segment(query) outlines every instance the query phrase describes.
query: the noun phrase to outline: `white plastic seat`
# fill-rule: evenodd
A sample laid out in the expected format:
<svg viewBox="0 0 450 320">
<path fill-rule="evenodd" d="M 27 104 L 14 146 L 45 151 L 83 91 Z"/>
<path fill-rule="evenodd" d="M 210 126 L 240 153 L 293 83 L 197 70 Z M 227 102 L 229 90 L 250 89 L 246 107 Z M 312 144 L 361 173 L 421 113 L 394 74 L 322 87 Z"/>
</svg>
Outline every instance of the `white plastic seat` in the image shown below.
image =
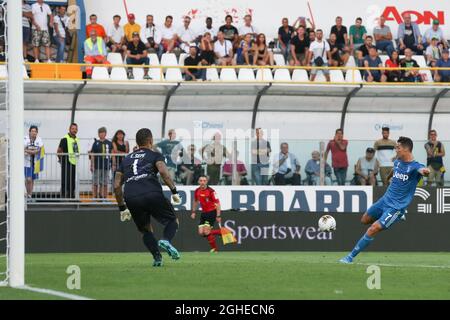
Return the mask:
<svg viewBox="0 0 450 320">
<path fill-rule="evenodd" d="M 238 79 L 240 81 L 255 81 L 255 77 L 253 69 L 247 68 L 241 68 L 240 70 L 239 68 Z"/>
<path fill-rule="evenodd" d="M 291 77 L 290 73 L 288 69 L 277 69 L 275 70 L 274 79 L 276 81 L 283 81 L 281 82 L 291 81 Z"/>
<path fill-rule="evenodd" d="M 167 71 L 165 77 L 167 81 L 182 81 L 183 79 L 182 74 L 180 69 L 176 68 L 169 68 L 171 69 L 167 69 Z"/>
<path fill-rule="evenodd" d="M 148 54 L 148 56 L 150 61 L 150 65 L 155 66 L 159 66 L 160 64 L 160 62 L 157 54 L 153 53 L 152 53 Z"/>
<path fill-rule="evenodd" d="M 219 81 L 219 76 L 218 72 L 216 68 L 208 68 L 206 74 L 206 76 L 207 80 L 214 81 Z"/>
<path fill-rule="evenodd" d="M 360 70 L 348 70 L 345 77 L 345 81 L 349 83 L 359 83 L 363 82 L 363 81 Z"/>
<path fill-rule="evenodd" d="M 424 56 L 422 55 L 414 55 L 412 58 L 417 62 L 420 67 L 426 68 L 427 66 L 427 64 Z"/>
<path fill-rule="evenodd" d="M 220 80 L 223 81 L 236 81 L 238 80 L 237 77 L 235 70 L 232 68 L 225 68 L 221 70 L 220 76 Z"/>
<path fill-rule="evenodd" d="M 107 57 L 107 61 L 108 61 L 113 65 L 119 65 L 123 64 L 122 55 L 120 53 L 116 53 L 110 52 L 112 53 L 108 53 Z"/>
<path fill-rule="evenodd" d="M 425 56 L 421 55 L 414 55 L 413 58 L 418 64 L 421 68 L 427 68 L 427 64 L 426 61 Z M 422 70 L 424 69 L 420 70 L 420 74 L 424 75 L 424 82 L 434 82 L 432 75 L 432 72 L 429 70 Z"/>
<path fill-rule="evenodd" d="M 286 62 L 283 55 L 281 54 L 274 54 L 274 60 L 276 65 L 279 66 L 285 66 L 286 64 Z"/>
<path fill-rule="evenodd" d="M 0 78 L 7 78 L 8 76 L 7 68 L 6 65 L 0 65 Z"/>
<path fill-rule="evenodd" d="M 295 69 L 292 75 L 292 81 L 299 82 L 308 82 L 309 80 L 308 74 L 306 70 L 302 69 Z"/>
<path fill-rule="evenodd" d="M 105 67 L 93 67 L 92 78 L 94 80 L 110 80 L 110 77 L 108 73 L 108 69 Z"/>
<path fill-rule="evenodd" d="M 350 56 L 345 66 L 348 67 L 356 67 L 356 62 L 354 56 Z"/>
<path fill-rule="evenodd" d="M 389 56 L 385 55 L 381 55 L 379 56 L 382 62 L 383 66 L 385 66 L 386 61 L 389 60 Z"/>
<path fill-rule="evenodd" d="M 144 69 L 142 68 L 133 68 L 132 70 L 134 78 L 134 80 L 143 80 L 144 73 Z"/>
<path fill-rule="evenodd" d="M 179 57 L 179 61 L 178 65 L 180 66 L 184 66 L 184 63 L 185 59 L 190 55 L 186 53 L 181 53 Z"/>
<path fill-rule="evenodd" d="M 29 77 L 26 66 L 24 64 L 22 69 L 23 71 L 23 78 L 25 79 L 29 79 Z"/>
<path fill-rule="evenodd" d="M 159 68 L 150 68 L 149 71 L 148 75 L 150 76 L 152 80 L 159 81 L 164 81 L 165 78 L 163 73 L 161 73 L 161 69 Z M 142 74 L 143 76 L 143 73 Z"/>
<path fill-rule="evenodd" d="M 161 60 L 161 65 L 166 66 L 178 66 L 178 64 L 177 59 L 175 54 L 171 53 L 166 53 L 162 55 Z"/>
<path fill-rule="evenodd" d="M 325 76 L 324 74 L 320 69 L 316 74 L 316 76 L 314 80 L 314 82 L 325 82 L 327 81 Z"/>
<path fill-rule="evenodd" d="M 272 82 L 274 80 L 273 77 L 272 71 L 269 69 L 258 69 L 256 76 L 256 81 Z"/>
<path fill-rule="evenodd" d="M 333 82 L 341 83 L 345 82 L 345 79 L 343 74 L 341 70 L 330 70 L 330 81 Z"/>
<path fill-rule="evenodd" d="M 111 72 L 110 79 L 113 80 L 121 81 L 122 80 L 126 80 L 128 79 L 126 70 L 122 67 L 113 67 Z"/>
</svg>

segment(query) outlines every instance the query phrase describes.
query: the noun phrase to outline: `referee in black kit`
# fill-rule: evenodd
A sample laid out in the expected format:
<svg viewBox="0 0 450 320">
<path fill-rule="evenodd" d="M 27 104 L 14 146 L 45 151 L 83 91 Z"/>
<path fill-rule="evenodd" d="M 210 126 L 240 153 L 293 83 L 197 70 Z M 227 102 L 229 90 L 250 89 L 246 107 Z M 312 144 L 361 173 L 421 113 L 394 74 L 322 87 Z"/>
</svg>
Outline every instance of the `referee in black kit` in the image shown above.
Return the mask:
<svg viewBox="0 0 450 320">
<path fill-rule="evenodd" d="M 174 183 L 170 177 L 166 166 L 164 157 L 159 153 L 152 151 L 153 138 L 151 130 L 144 128 L 136 132 L 136 142 L 139 149 L 125 157 L 116 173 L 114 186 L 116 199 L 119 206 L 122 221 L 129 220 L 131 215 L 138 229 L 143 235 L 143 241 L 145 245 L 154 257 L 153 267 L 158 267 L 162 266 L 162 257 L 159 248 L 165 250 L 173 260 L 178 260 L 180 257 L 179 251 L 170 243 L 178 230 L 178 223 L 173 206 L 163 195 L 162 187 L 157 176 L 158 172 L 172 193 L 172 202 L 175 204 L 180 204 L 181 200 Z M 163 239 L 157 242 L 152 231 L 151 224 L 151 216 L 164 226 Z M 124 185 L 124 191 L 122 191 L 122 185 Z"/>
</svg>

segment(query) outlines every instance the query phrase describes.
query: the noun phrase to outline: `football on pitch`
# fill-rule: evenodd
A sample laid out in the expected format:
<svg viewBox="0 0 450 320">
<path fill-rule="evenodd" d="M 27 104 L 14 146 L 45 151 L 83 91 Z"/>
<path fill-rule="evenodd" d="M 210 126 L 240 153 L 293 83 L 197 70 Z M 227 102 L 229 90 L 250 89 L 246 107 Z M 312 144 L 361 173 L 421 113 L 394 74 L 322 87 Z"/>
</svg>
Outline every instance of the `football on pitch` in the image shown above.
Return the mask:
<svg viewBox="0 0 450 320">
<path fill-rule="evenodd" d="M 322 231 L 331 231 L 336 230 L 336 221 L 332 216 L 328 215 L 325 215 L 321 217 L 318 222 L 319 230 Z"/>
</svg>

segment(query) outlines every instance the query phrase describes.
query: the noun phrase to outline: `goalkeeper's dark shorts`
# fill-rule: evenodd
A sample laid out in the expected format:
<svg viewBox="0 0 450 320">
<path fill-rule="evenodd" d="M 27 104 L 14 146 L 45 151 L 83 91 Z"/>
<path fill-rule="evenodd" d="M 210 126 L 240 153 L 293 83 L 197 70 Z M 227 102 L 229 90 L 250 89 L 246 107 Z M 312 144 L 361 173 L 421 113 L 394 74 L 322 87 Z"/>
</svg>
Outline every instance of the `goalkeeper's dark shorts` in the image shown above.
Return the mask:
<svg viewBox="0 0 450 320">
<path fill-rule="evenodd" d="M 169 200 L 164 196 L 162 192 L 148 192 L 150 193 L 143 194 L 137 197 L 130 197 L 125 194 L 125 202 L 139 231 L 144 232 L 150 224 L 152 216 L 158 222 L 165 226 L 172 221 L 176 220 L 175 210 Z"/>
<path fill-rule="evenodd" d="M 214 226 L 216 221 L 217 213 L 215 210 L 214 211 L 206 212 L 202 212 L 201 215 L 199 223 L 199 227 L 204 227 L 202 226 L 209 225 L 212 229 Z"/>
</svg>

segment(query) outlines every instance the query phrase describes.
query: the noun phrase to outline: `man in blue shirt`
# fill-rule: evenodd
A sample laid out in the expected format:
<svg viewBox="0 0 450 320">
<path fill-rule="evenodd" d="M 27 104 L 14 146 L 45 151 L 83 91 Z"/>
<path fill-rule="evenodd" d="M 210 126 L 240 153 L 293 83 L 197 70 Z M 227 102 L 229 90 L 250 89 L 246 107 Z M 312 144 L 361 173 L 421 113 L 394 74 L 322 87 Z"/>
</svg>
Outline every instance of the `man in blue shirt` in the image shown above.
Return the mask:
<svg viewBox="0 0 450 320">
<path fill-rule="evenodd" d="M 90 156 L 91 164 L 90 168 L 93 175 L 93 198 L 96 199 L 101 198 L 106 199 L 108 195 L 108 185 L 110 181 L 110 177 L 109 173 L 111 168 L 111 154 L 113 146 L 112 147 L 112 142 L 106 139 L 107 131 L 105 127 L 98 128 L 98 135 L 99 139 L 95 139 L 90 152 Z"/>
<path fill-rule="evenodd" d="M 364 67 L 369 68 L 382 68 L 383 66 L 382 62 L 378 54 L 376 47 L 371 47 L 369 50 L 369 55 L 364 58 Z M 366 81 L 369 82 L 386 82 L 386 77 L 382 71 L 381 70 L 371 69 L 367 69 L 364 76 Z"/>
<path fill-rule="evenodd" d="M 396 149 L 397 155 L 397 159 L 394 163 L 394 167 L 391 173 L 392 177 L 391 183 L 384 196 L 371 206 L 363 216 L 361 222 L 367 225 L 372 224 L 363 237 L 358 242 L 350 254 L 340 260 L 341 263 L 352 263 L 354 258 L 370 244 L 379 232 L 387 229 L 400 220 L 404 220 L 405 211 L 413 199 L 417 185 L 421 178 L 429 174 L 431 171 L 422 164 L 415 161 L 412 154 L 413 147 L 413 143 L 411 139 L 406 137 L 400 137 L 397 142 Z"/>
<path fill-rule="evenodd" d="M 439 68 L 450 68 L 449 50 L 445 48 L 442 52 L 442 57 L 436 63 L 436 67 Z M 448 70 L 436 70 L 434 76 L 434 80 L 437 82 L 450 82 L 450 69 Z"/>
</svg>

